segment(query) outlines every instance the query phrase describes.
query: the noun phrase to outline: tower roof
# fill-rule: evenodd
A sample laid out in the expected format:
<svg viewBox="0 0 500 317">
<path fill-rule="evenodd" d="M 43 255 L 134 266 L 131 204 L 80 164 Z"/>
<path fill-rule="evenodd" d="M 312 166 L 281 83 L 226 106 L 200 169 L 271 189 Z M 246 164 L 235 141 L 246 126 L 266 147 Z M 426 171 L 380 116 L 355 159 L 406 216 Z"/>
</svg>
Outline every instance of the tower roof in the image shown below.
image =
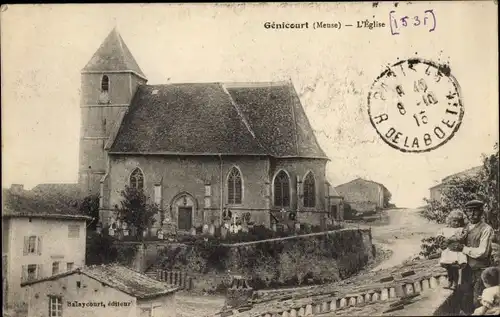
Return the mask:
<svg viewBox="0 0 500 317">
<path fill-rule="evenodd" d="M 115 27 L 109 34 L 87 64 L 82 70 L 82 73 L 129 71 L 145 79 L 146 77 L 138 65 L 129 49 L 116 29 Z"/>
</svg>

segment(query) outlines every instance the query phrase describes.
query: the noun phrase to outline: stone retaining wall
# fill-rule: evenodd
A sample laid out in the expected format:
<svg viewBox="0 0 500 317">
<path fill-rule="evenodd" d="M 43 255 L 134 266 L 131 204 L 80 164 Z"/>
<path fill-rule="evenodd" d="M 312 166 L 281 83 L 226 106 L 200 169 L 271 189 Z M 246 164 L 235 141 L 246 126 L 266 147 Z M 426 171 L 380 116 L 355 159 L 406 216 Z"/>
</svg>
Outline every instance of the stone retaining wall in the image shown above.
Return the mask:
<svg viewBox="0 0 500 317">
<path fill-rule="evenodd" d="M 157 269 L 171 271 L 183 271 L 194 277 L 194 288 L 206 291 L 224 291 L 227 283 L 220 283 L 229 273 L 242 275 L 249 279 L 251 286 L 255 289 L 261 289 L 269 287 L 291 286 L 304 285 L 321 282 L 333 282 L 348 277 L 364 268 L 369 261 L 373 258 L 371 233 L 370 229 L 342 229 L 332 231 L 256 241 L 231 244 L 216 244 L 200 241 L 194 244 L 178 245 L 173 246 L 157 259 Z"/>
</svg>

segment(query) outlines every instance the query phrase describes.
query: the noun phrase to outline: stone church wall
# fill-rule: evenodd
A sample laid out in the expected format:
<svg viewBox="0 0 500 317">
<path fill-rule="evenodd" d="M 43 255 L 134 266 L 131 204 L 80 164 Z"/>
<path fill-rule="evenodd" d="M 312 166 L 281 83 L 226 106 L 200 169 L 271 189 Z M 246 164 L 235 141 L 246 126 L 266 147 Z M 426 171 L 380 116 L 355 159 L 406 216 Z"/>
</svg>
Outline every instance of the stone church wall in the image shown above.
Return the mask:
<svg viewBox="0 0 500 317">
<path fill-rule="evenodd" d="M 269 211 L 279 209 L 274 206 L 272 183 L 274 176 L 279 170 L 284 169 L 290 177 L 291 195 L 291 205 L 289 210 L 301 210 L 299 221 L 309 223 L 313 225 L 319 225 L 324 214 L 319 212 L 325 212 L 325 161 L 310 159 L 272 159 L 256 156 L 235 156 L 222 158 L 222 174 L 221 170 L 221 159 L 217 156 L 197 156 L 111 155 L 108 175 L 103 187 L 103 209 L 112 211 L 116 206 L 120 206 L 121 197 L 120 193 L 128 183 L 130 175 L 135 168 L 140 168 L 144 175 L 144 189 L 147 196 L 153 201 L 159 200 L 163 211 L 176 223 L 178 218 L 178 206 L 182 206 L 182 199 L 187 206 L 192 206 L 192 226 L 197 227 L 201 226 L 205 223 L 212 223 L 218 224 L 221 216 L 221 207 L 228 207 L 234 215 L 240 216 L 247 211 L 251 214 L 251 220 L 257 225 L 270 226 L 270 218 Z M 243 191 L 241 204 L 235 205 L 228 204 L 227 176 L 233 167 L 238 168 L 242 176 Z M 303 189 L 301 183 L 309 170 L 314 173 L 316 188 L 316 208 L 304 208 L 302 193 Z M 161 198 L 155 197 L 155 185 L 160 187 Z M 155 227 L 159 227 L 160 221 L 158 217 Z M 109 222 L 104 216 L 104 222 Z"/>
<path fill-rule="evenodd" d="M 172 218 L 176 223 L 177 215 L 176 208 L 169 209 L 171 205 L 175 206 L 174 198 L 184 193 L 188 195 L 193 205 L 193 213 L 192 222 L 195 227 L 214 221 L 218 221 L 220 213 L 221 199 L 221 162 L 218 157 L 198 156 L 169 156 L 111 156 L 109 175 L 110 179 L 109 186 L 109 204 L 106 208 L 111 209 L 121 201 L 120 192 L 128 183 L 130 173 L 139 166 L 144 175 L 144 189 L 147 196 L 154 200 L 154 184 L 161 184 L 161 206 Z M 258 224 L 265 224 L 269 217 L 266 199 L 266 186 L 269 160 L 256 157 L 222 158 L 222 176 L 224 187 L 222 191 L 223 206 L 227 206 L 235 213 L 242 213 L 249 210 L 253 215 L 254 221 Z M 234 165 L 241 171 L 243 179 L 243 197 L 241 205 L 227 205 L 227 189 L 226 181 L 228 173 Z M 210 195 L 206 196 L 206 185 L 210 187 Z"/>
<path fill-rule="evenodd" d="M 271 163 L 271 182 L 273 177 L 280 169 L 284 169 L 289 174 L 291 183 L 292 193 L 291 197 L 292 197 L 290 209 L 292 210 L 309 211 L 325 211 L 325 176 L 326 160 L 307 159 L 274 159 Z M 316 190 L 315 192 L 316 196 L 315 201 L 317 205 L 313 208 L 305 208 L 303 202 L 303 182 L 308 172 L 312 172 L 315 179 Z"/>
</svg>

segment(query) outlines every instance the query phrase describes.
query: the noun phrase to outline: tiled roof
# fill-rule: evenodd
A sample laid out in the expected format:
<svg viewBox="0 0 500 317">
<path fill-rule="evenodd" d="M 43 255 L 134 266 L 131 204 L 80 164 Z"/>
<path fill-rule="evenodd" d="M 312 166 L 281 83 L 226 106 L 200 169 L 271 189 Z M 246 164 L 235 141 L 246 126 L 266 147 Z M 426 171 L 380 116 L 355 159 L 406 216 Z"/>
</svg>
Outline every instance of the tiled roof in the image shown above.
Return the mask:
<svg viewBox="0 0 500 317">
<path fill-rule="evenodd" d="M 41 279 L 23 283 L 22 286 L 26 286 L 46 281 L 53 280 L 76 273 L 81 273 L 106 285 L 136 298 L 143 299 L 157 297 L 175 292 L 178 288 L 178 287 L 158 281 L 138 272 L 123 266 L 115 264 L 110 264 L 108 265 L 101 265 L 89 266 L 49 277 Z"/>
<path fill-rule="evenodd" d="M 367 183 L 373 183 L 383 187 L 384 189 L 388 191 L 388 190 L 383 184 L 373 181 L 368 180 L 361 178 L 357 178 L 355 179 L 350 181 L 346 183 L 337 186 L 335 187 L 338 191 L 339 188 L 351 183 L 355 182 L 359 182 L 359 181 Z"/>
<path fill-rule="evenodd" d="M 24 217 L 62 218 L 73 219 L 91 219 L 88 217 L 83 215 L 76 206 L 75 201 L 68 200 L 64 197 L 55 195 L 48 195 L 38 191 L 28 191 L 24 190 L 20 191 L 15 191 L 11 189 L 2 189 L 2 217 L 13 217 L 11 216 Z"/>
<path fill-rule="evenodd" d="M 130 71 L 135 73 L 145 79 L 145 76 L 135 60 L 129 49 L 116 29 L 113 29 L 109 34 L 101 45 L 87 64 L 82 70 L 82 72 L 95 72 L 118 71 Z"/>
<path fill-rule="evenodd" d="M 476 166 L 478 167 L 474 167 L 461 172 L 456 173 L 448 176 L 442 179 L 442 181 L 443 183 L 448 181 L 452 178 L 456 177 L 475 176 L 481 171 L 482 167 L 483 166 Z"/>
<path fill-rule="evenodd" d="M 293 87 L 290 83 L 236 84 L 206 83 L 193 83 L 191 84 L 145 85 L 139 86 L 113 144 L 110 149 L 111 153 L 183 154 L 202 155 L 217 154 L 228 155 L 267 155 L 279 157 L 304 157 L 327 158 L 320 147 Z"/>
<path fill-rule="evenodd" d="M 40 195 L 53 197 L 54 199 L 58 199 L 62 201 L 70 203 L 74 203 L 79 201 L 84 198 L 85 194 L 81 189 L 80 185 L 76 183 L 46 183 L 44 184 L 40 184 L 31 189 L 33 192 Z"/>
</svg>

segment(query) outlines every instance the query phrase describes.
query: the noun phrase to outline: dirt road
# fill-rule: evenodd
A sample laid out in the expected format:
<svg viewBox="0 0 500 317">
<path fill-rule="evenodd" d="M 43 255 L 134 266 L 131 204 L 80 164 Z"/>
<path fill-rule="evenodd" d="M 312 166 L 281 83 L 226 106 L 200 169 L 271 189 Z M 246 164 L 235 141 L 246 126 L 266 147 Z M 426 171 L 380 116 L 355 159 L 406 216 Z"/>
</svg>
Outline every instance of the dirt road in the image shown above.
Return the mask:
<svg viewBox="0 0 500 317">
<path fill-rule="evenodd" d="M 416 209 L 393 209 L 387 211 L 389 223 L 384 225 L 372 225 L 372 232 L 373 242 L 381 245 L 393 251 L 392 255 L 386 260 L 372 270 L 378 270 L 388 268 L 400 264 L 408 258 L 418 254 L 420 251 L 421 239 L 431 235 L 435 235 L 442 226 L 431 222 L 421 217 Z M 360 225 L 360 227 L 367 227 L 367 225 Z"/>
</svg>

